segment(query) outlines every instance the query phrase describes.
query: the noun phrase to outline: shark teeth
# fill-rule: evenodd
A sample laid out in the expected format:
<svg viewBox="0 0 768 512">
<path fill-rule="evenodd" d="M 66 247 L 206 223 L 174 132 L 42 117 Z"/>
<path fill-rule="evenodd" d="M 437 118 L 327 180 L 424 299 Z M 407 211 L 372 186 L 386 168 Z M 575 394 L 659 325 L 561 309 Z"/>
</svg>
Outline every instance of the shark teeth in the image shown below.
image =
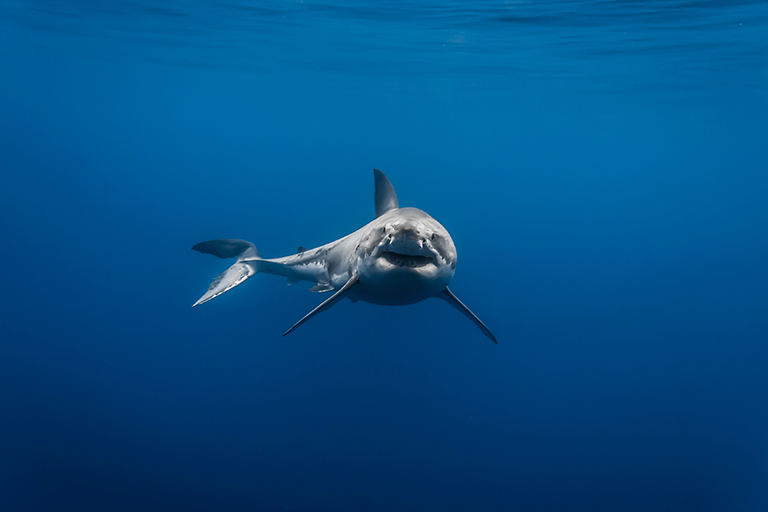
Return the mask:
<svg viewBox="0 0 768 512">
<path fill-rule="evenodd" d="M 391 264 L 401 267 L 413 268 L 417 268 L 425 266 L 429 264 L 435 264 L 434 258 L 421 255 L 406 255 L 388 251 L 382 252 L 382 257 Z"/>
<path fill-rule="evenodd" d="M 382 248 L 386 251 L 390 251 L 394 253 L 409 256 L 415 256 L 420 255 L 425 256 L 429 256 L 432 251 L 425 247 L 423 240 L 414 240 L 403 237 L 396 237 L 385 241 L 382 245 Z"/>
</svg>

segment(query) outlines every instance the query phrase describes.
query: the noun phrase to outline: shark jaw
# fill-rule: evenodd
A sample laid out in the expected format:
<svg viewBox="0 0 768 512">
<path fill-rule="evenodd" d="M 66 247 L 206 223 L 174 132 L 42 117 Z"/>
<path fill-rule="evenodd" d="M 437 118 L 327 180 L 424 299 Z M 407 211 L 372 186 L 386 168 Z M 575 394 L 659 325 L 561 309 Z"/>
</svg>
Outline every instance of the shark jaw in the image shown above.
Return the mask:
<svg viewBox="0 0 768 512">
<path fill-rule="evenodd" d="M 402 254 L 390 251 L 385 251 L 380 256 L 394 267 L 419 268 L 429 265 L 435 265 L 435 261 L 431 256 L 415 255 Z"/>
<path fill-rule="evenodd" d="M 402 208 L 386 214 L 379 219 L 380 226 L 372 230 L 369 236 L 360 242 L 358 269 L 360 285 L 355 294 L 357 299 L 377 304 L 394 305 L 410 304 L 435 296 L 445 288 L 452 278 L 455 270 L 456 256 L 455 247 L 446 229 L 428 214 L 415 208 Z"/>
<path fill-rule="evenodd" d="M 400 228 L 387 226 L 382 229 L 384 236 L 376 252 L 377 256 L 396 268 L 417 269 L 430 265 L 436 266 L 441 258 L 428 242 L 429 238 L 420 236 L 417 230 L 410 227 Z"/>
</svg>

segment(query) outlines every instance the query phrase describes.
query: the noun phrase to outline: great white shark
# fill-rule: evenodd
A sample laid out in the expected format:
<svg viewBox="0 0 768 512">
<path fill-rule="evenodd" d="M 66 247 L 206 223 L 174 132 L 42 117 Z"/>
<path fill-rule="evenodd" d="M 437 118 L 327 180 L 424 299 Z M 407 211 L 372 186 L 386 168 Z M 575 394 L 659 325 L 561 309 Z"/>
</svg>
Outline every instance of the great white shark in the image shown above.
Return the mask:
<svg viewBox="0 0 768 512">
<path fill-rule="evenodd" d="M 455 273 L 457 254 L 453 240 L 447 230 L 436 220 L 420 209 L 407 207 L 401 208 L 392 184 L 382 171 L 374 168 L 375 188 L 375 219 L 347 236 L 313 249 L 299 248 L 297 254 L 272 259 L 262 258 L 254 245 L 248 241 L 236 239 L 211 240 L 197 244 L 191 249 L 222 258 L 237 258 L 234 264 L 216 278 L 207 291 L 193 306 L 198 306 L 232 289 L 257 273 L 267 273 L 286 277 L 290 285 L 301 280 L 315 283 L 310 291 L 334 293 L 285 332 L 284 337 L 312 317 L 329 308 L 345 297 L 381 305 L 408 305 L 433 297 L 441 298 L 476 324 L 485 335 L 496 343 L 496 338 L 484 323 L 452 293 L 448 286 Z"/>
</svg>

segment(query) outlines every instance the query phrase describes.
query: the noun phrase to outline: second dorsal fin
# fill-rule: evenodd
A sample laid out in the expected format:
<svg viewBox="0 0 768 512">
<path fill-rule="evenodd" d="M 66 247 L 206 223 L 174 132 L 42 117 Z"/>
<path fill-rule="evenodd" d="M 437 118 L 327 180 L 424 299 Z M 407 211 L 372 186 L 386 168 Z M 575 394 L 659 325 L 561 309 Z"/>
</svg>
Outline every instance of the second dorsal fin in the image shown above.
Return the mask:
<svg viewBox="0 0 768 512">
<path fill-rule="evenodd" d="M 376 218 L 391 210 L 399 208 L 399 205 L 396 193 L 391 183 L 384 173 L 378 169 L 374 168 L 375 186 L 375 206 Z"/>
</svg>

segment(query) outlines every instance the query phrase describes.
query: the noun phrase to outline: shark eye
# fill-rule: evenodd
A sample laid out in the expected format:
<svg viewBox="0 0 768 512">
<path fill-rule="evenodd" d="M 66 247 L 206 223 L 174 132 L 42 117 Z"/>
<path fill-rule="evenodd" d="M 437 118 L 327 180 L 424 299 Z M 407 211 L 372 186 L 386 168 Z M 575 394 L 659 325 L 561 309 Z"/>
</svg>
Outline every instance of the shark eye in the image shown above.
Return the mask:
<svg viewBox="0 0 768 512">
<path fill-rule="evenodd" d="M 436 239 L 436 235 L 434 232 L 431 236 L 431 240 L 434 241 Z"/>
<path fill-rule="evenodd" d="M 386 227 L 382 227 L 381 229 L 381 233 L 384 234 L 386 233 Z"/>
</svg>

